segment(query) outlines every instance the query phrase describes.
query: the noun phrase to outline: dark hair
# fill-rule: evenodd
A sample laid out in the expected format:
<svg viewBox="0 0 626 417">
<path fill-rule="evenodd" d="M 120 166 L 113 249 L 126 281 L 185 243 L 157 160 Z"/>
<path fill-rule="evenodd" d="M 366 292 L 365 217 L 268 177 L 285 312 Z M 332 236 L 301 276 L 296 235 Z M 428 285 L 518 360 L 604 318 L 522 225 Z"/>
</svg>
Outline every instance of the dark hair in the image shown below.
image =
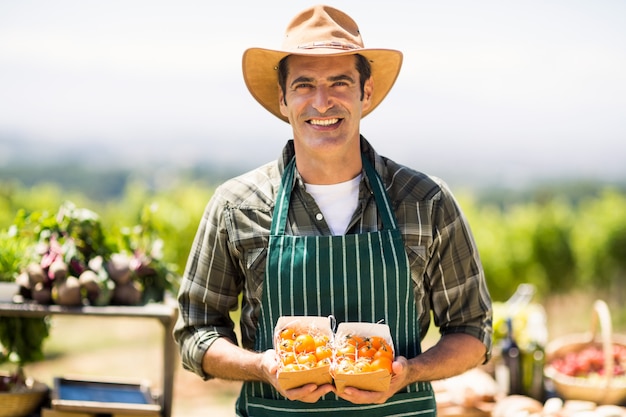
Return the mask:
<svg viewBox="0 0 626 417">
<path fill-rule="evenodd" d="M 356 68 L 359 73 L 360 78 L 361 100 L 364 98 L 364 87 L 365 83 L 371 76 L 371 66 L 369 61 L 363 55 L 355 54 L 356 62 Z M 279 85 L 282 90 L 284 100 L 286 100 L 286 82 L 288 73 L 287 60 L 289 55 L 280 60 L 277 68 L 278 72 L 278 81 Z"/>
</svg>

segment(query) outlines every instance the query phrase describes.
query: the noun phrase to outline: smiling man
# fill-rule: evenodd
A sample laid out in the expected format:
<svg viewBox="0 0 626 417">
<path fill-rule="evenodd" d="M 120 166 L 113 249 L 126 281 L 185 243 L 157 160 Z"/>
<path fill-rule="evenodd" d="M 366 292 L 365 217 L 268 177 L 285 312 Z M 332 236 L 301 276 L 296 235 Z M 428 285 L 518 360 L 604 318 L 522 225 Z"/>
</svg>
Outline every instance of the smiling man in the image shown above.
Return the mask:
<svg viewBox="0 0 626 417">
<path fill-rule="evenodd" d="M 244 381 L 235 411 L 242 416 L 288 416 L 295 412 L 329 416 L 348 411 L 350 416 L 436 415 L 436 404 L 430 381 L 457 375 L 488 360 L 492 339 L 491 302 L 472 232 L 454 198 L 444 182 L 379 155 L 360 132 L 360 120 L 379 105 L 396 81 L 402 62 L 402 54 L 392 49 L 365 49 L 356 23 L 344 13 L 329 6 L 316 6 L 297 15 L 288 27 L 282 49 L 251 48 L 243 53 L 243 74 L 249 91 L 270 113 L 291 125 L 293 134 L 277 160 L 220 185 L 207 206 L 195 238 L 179 293 L 180 316 L 174 334 L 179 344 L 184 367 L 206 379 L 219 378 Z M 309 384 L 284 391 L 277 382 L 278 361 L 273 346 L 273 330 L 279 316 L 331 316 L 342 322 L 377 322 L 382 319 L 390 327 L 395 351 L 390 388 L 383 392 L 363 391 L 350 386 L 339 393 L 333 384 Z M 439 342 L 422 353 L 421 342 L 431 323 L 431 315 L 441 335 Z M 229 313 L 237 308 L 241 297 L 240 335 L 236 334 Z"/>
<path fill-rule="evenodd" d="M 363 112 L 371 105 L 372 79 L 368 78 L 362 87 L 359 82 L 361 78 L 356 66 L 357 59 L 355 55 L 345 55 L 334 57 L 299 56 L 295 55 L 284 59 L 284 63 L 280 67 L 287 72 L 285 82 L 281 85 L 279 97 L 281 114 L 288 119 L 293 129 L 295 154 L 299 157 L 296 163 L 298 172 L 306 183 L 326 185 L 339 183 L 353 179 L 361 172 L 360 131 L 360 122 Z"/>
</svg>

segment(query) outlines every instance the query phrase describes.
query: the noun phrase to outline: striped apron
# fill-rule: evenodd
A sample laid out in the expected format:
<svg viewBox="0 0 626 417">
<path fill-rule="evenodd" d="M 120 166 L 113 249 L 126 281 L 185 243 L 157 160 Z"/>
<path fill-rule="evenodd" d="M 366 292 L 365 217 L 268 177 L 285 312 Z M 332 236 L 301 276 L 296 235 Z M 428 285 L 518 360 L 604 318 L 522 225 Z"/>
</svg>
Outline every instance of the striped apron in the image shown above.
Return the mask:
<svg viewBox="0 0 626 417">
<path fill-rule="evenodd" d="M 365 170 L 372 187 L 384 228 L 376 232 L 338 236 L 293 236 L 284 234 L 295 170 L 295 157 L 285 168 L 278 194 L 270 233 L 265 278 L 255 348 L 258 352 L 273 348 L 273 330 L 279 316 L 335 316 L 338 322 L 377 322 L 382 320 L 390 326 L 396 354 L 411 358 L 421 353 L 418 317 L 408 261 L 400 231 L 382 181 L 367 159 L 362 157 Z M 344 413 L 348 416 L 436 416 L 436 404 L 430 382 L 410 384 L 383 404 L 356 405 L 339 398 L 331 392 L 313 404 L 287 400 L 270 385 L 259 382 L 245 382 L 237 402 L 237 414 L 241 416 L 334 416 Z"/>
</svg>

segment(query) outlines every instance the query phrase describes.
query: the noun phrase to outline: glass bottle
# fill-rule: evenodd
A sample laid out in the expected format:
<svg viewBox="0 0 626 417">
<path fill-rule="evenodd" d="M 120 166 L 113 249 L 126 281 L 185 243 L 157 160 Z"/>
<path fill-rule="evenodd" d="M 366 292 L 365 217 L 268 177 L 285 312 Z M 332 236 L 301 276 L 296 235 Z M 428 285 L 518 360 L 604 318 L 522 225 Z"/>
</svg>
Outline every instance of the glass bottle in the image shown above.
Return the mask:
<svg viewBox="0 0 626 417">
<path fill-rule="evenodd" d="M 506 321 L 507 329 L 506 337 L 502 341 L 500 347 L 500 357 L 495 367 L 495 376 L 500 389 L 504 395 L 523 394 L 522 383 L 522 370 L 521 355 L 519 347 L 514 338 L 512 320 L 509 316 Z"/>
<path fill-rule="evenodd" d="M 547 342 L 547 329 L 545 312 L 541 310 L 533 310 L 529 316 L 526 330 L 528 337 L 528 344 L 523 350 L 522 354 L 523 384 L 524 394 L 533 398 L 539 401 L 543 401 L 545 396 L 544 377 L 543 373 L 545 362 L 545 346 Z"/>
</svg>

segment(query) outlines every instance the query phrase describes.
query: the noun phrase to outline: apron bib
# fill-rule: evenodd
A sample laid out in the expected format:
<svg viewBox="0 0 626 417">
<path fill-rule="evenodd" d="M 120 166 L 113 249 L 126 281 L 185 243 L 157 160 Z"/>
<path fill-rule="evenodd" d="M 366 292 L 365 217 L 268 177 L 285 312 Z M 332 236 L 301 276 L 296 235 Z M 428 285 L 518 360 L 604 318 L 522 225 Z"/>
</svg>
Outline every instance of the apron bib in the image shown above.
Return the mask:
<svg viewBox="0 0 626 417">
<path fill-rule="evenodd" d="M 338 322 L 378 322 L 382 320 L 390 327 L 396 354 L 411 358 L 421 353 L 418 317 L 410 272 L 402 238 L 382 181 L 367 159 L 362 157 L 365 172 L 371 184 L 384 229 L 376 232 L 338 236 L 292 236 L 284 234 L 295 171 L 295 158 L 286 166 L 277 197 L 269 240 L 265 279 L 255 345 L 257 352 L 273 348 L 273 331 L 279 316 L 334 316 Z M 436 404 L 430 383 L 421 382 L 410 385 L 383 404 L 358 405 L 350 403 L 330 393 L 313 404 L 287 400 L 270 385 L 259 382 L 244 382 L 237 404 L 237 414 L 243 416 L 333 416 L 349 412 L 349 416 L 436 416 Z"/>
</svg>

